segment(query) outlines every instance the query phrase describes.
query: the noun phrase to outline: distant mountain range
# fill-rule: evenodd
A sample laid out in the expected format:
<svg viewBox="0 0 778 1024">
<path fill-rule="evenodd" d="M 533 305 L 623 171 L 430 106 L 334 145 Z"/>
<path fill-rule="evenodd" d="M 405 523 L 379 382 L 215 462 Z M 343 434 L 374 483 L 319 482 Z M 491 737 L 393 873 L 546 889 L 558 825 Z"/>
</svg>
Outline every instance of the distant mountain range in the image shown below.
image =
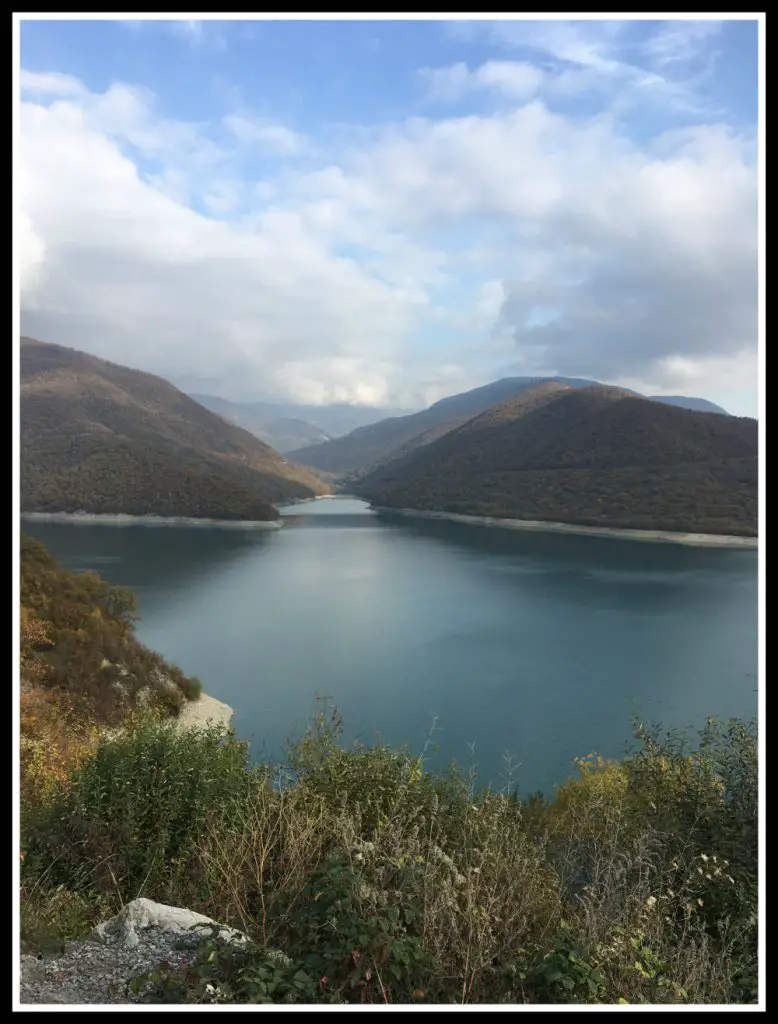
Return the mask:
<svg viewBox="0 0 778 1024">
<path fill-rule="evenodd" d="M 327 441 L 361 427 L 395 415 L 402 415 L 406 410 L 345 404 L 345 403 L 317 406 L 262 402 L 236 402 L 210 395 L 193 393 L 191 397 L 205 407 L 217 413 L 228 421 L 244 428 L 282 453 Z"/>
<path fill-rule="evenodd" d="M 315 472 L 287 460 L 248 431 L 229 424 L 159 377 L 117 365 L 69 348 L 21 338 L 21 511 L 115 513 L 253 520 L 278 519 L 277 504 L 330 491 Z"/>
<path fill-rule="evenodd" d="M 595 385 L 583 387 L 556 379 L 535 384 L 421 444 L 406 444 L 406 450 L 352 481 L 349 489 L 379 506 L 611 527 L 754 536 L 757 532 L 757 421 L 700 412 L 637 396 L 626 390 Z"/>
<path fill-rule="evenodd" d="M 162 379 L 61 346 L 21 338 L 21 499 L 22 511 L 116 513 L 246 520 L 277 519 L 277 504 L 330 492 L 323 474 L 380 506 L 623 527 L 753 535 L 757 528 L 757 421 L 732 417 L 704 400 L 676 396 L 648 398 L 578 378 L 507 378 L 440 401 L 423 411 L 363 422 L 387 410 L 347 405 L 318 407 L 259 403 L 234 403 L 203 394 L 200 403 Z M 280 454 L 251 431 L 276 437 L 279 444 L 317 441 L 291 453 L 302 465 Z M 360 426 L 330 440 L 326 429 L 346 431 L 355 421 Z"/>
<path fill-rule="evenodd" d="M 423 446 L 496 404 L 518 395 L 549 380 L 575 388 L 589 387 L 598 383 L 587 379 L 562 377 L 543 378 L 535 377 L 509 377 L 469 391 L 442 399 L 423 411 L 384 419 L 358 428 L 343 436 L 326 441 L 289 450 L 288 454 L 299 462 L 338 477 L 347 477 L 364 472 L 386 460 L 405 453 L 408 449 Z M 726 415 L 723 409 L 702 399 L 658 395 L 652 401 Z"/>
</svg>

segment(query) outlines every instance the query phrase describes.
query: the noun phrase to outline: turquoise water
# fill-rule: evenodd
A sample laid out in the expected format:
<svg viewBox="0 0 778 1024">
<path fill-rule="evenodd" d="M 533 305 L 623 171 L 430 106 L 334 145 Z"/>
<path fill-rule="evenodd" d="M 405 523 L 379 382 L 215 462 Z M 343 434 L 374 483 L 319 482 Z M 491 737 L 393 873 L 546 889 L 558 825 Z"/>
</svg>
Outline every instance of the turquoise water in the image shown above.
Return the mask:
<svg viewBox="0 0 778 1024">
<path fill-rule="evenodd" d="M 123 526 L 24 521 L 23 529 L 41 539 L 67 568 L 98 570 L 109 581 L 134 587 L 140 600 L 139 639 L 203 680 L 206 691 L 236 708 L 235 727 L 241 738 L 252 738 L 256 752 L 275 756 L 311 717 L 317 693 L 331 696 L 344 716 L 347 736 L 404 743 L 421 752 L 432 731 L 427 753 L 431 764 L 476 764 L 482 780 L 500 784 L 506 751 L 521 764 L 515 779 L 523 791 L 548 790 L 572 772 L 572 758 L 594 751 L 618 757 L 629 739 L 632 714 L 673 727 L 701 726 L 707 716 L 749 716 L 755 713 L 757 657 L 757 553 L 749 550 L 719 550 L 606 538 L 503 530 L 378 514 L 356 499 L 340 498 L 285 508 L 283 530 L 259 531 L 177 526 Z"/>
</svg>

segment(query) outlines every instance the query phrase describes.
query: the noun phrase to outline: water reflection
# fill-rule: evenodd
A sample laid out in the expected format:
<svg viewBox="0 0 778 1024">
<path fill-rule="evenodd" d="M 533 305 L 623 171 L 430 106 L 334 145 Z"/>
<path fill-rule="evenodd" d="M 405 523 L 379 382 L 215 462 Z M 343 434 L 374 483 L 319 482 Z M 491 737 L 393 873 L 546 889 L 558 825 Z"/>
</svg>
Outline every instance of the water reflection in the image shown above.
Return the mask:
<svg viewBox="0 0 778 1024">
<path fill-rule="evenodd" d="M 622 751 L 634 710 L 672 726 L 700 725 L 707 715 L 750 715 L 755 710 L 757 553 L 475 527 L 463 524 L 372 514 L 361 501 L 340 498 L 283 509 L 285 528 L 267 533 L 178 528 L 164 529 L 35 523 L 30 529 L 67 565 L 96 568 L 112 581 L 136 587 L 140 600 L 140 638 L 203 680 L 207 690 L 236 708 L 236 728 L 261 751 L 279 755 L 289 735 L 298 733 L 314 707 L 315 693 L 331 694 L 344 716 L 348 735 L 370 740 L 377 734 L 420 752 L 437 715 L 435 763 L 468 762 L 472 743 L 483 779 L 498 779 L 504 750 L 524 763 L 519 778 L 524 789 L 549 788 L 569 773 L 572 759 L 593 750 L 615 757 Z"/>
</svg>

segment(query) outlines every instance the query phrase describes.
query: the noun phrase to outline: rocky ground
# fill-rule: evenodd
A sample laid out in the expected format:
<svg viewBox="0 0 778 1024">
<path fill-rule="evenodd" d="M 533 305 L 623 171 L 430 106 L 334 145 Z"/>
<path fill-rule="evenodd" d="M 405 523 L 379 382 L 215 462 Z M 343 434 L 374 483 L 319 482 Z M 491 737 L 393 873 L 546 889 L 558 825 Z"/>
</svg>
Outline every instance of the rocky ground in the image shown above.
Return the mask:
<svg viewBox="0 0 778 1024">
<path fill-rule="evenodd" d="M 87 940 L 66 943 L 63 952 L 47 956 L 21 955 L 19 1000 L 21 1004 L 128 1004 L 148 1001 L 143 992 L 134 993 L 128 989 L 128 982 L 164 962 L 178 971 L 192 961 L 198 940 L 211 932 L 215 923 L 208 918 L 192 911 L 166 906 L 141 898 L 133 901 L 117 916 L 98 926 Z M 246 939 L 234 930 L 221 926 L 220 938 L 242 944 Z"/>
</svg>

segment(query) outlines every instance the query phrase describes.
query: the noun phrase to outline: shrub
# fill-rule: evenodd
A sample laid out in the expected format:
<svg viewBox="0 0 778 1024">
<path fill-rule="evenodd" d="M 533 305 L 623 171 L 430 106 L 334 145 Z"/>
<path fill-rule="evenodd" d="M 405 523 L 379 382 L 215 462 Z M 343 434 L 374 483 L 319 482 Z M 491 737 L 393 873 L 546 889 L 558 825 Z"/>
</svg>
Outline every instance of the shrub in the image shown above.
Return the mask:
<svg viewBox="0 0 778 1024">
<path fill-rule="evenodd" d="M 426 775 L 419 759 L 381 745 L 341 749 L 339 716 L 323 707 L 310 731 L 293 747 L 287 772 L 271 764 L 250 769 L 246 748 L 218 730 L 181 734 L 148 721 L 99 748 L 50 799 L 24 814 L 24 890 L 42 921 L 46 892 L 68 921 L 139 895 L 193 907 L 248 934 L 253 944 L 241 951 L 206 942 L 186 977 L 161 968 L 148 979 L 150 998 L 175 1002 L 546 1003 L 752 1003 L 756 998 L 756 731 L 751 725 L 708 723 L 695 752 L 677 737 L 644 730 L 639 748 L 617 763 L 590 757 L 580 763 L 579 777 L 560 787 L 551 801 L 483 790 L 455 769 L 444 777 Z"/>
<path fill-rule="evenodd" d="M 98 728 L 86 717 L 71 696 L 61 691 L 26 685 L 20 696 L 20 792 L 23 803 L 29 807 L 37 806 L 49 799 L 59 790 L 67 787 L 74 772 L 95 750 L 98 739 Z"/>
<path fill-rule="evenodd" d="M 23 816 L 22 826 L 27 855 L 24 865 L 29 872 L 51 863 L 51 881 L 77 891 L 92 888 L 101 893 L 111 893 L 124 903 L 142 894 L 165 902 L 176 901 L 176 886 L 187 876 L 196 841 L 202 836 L 208 817 L 226 812 L 235 802 L 245 797 L 251 776 L 246 748 L 219 729 L 180 731 L 169 725 L 142 718 L 138 725 L 115 736 L 102 738 L 93 756 L 77 769 L 67 789 L 60 790 L 48 805 Z"/>
</svg>

